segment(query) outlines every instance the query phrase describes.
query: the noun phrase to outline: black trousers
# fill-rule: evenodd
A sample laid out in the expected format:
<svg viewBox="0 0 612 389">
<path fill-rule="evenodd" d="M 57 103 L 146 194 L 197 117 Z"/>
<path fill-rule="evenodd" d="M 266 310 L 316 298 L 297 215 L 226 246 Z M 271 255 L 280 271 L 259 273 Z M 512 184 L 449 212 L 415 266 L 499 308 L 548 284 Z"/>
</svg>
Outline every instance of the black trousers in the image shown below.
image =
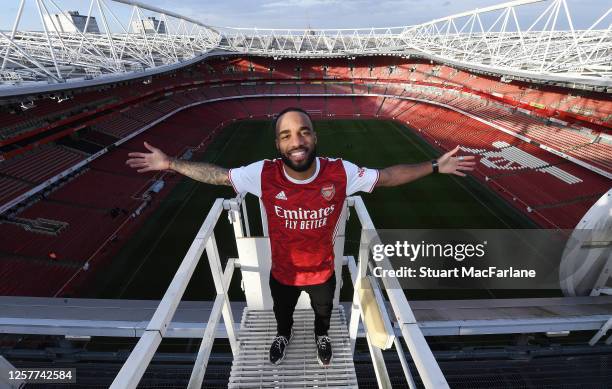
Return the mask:
<svg viewBox="0 0 612 389">
<path fill-rule="evenodd" d="M 314 331 L 317 336 L 327 335 L 330 326 L 330 322 L 333 305 L 333 300 L 336 284 L 335 271 L 328 280 L 323 283 L 315 285 L 298 286 L 286 285 L 279 282 L 270 273 L 270 281 L 269 283 L 273 301 L 273 308 L 277 324 L 277 334 L 289 337 L 293 323 L 293 315 L 301 290 L 308 293 L 311 301 L 311 305 L 315 314 Z"/>
</svg>

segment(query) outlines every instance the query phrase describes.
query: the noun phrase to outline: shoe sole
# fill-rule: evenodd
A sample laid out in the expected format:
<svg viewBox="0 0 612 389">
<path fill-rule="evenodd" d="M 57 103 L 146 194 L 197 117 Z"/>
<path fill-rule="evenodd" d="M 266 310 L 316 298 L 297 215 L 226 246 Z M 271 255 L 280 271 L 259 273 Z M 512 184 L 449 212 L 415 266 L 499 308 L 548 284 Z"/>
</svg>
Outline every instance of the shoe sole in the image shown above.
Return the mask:
<svg viewBox="0 0 612 389">
<path fill-rule="evenodd" d="M 333 354 L 332 356 L 327 364 L 324 364 L 317 354 L 317 360 L 320 366 L 325 367 L 329 367 L 327 366 L 331 365 L 332 360 L 333 358 Z"/>
<path fill-rule="evenodd" d="M 326 367 L 330 365 L 332 361 L 333 357 L 333 353 L 328 363 L 326 364 L 324 364 L 322 360 L 320 358 L 318 354 L 318 349 L 317 352 L 317 360 L 320 366 Z"/>
<path fill-rule="evenodd" d="M 278 365 L 285 359 L 286 353 L 286 351 L 281 358 L 275 362 L 273 362 L 269 360 L 273 365 Z M 289 345 L 290 344 L 292 339 L 294 335 L 293 331 L 292 331 L 286 347 L 285 350 Z"/>
</svg>

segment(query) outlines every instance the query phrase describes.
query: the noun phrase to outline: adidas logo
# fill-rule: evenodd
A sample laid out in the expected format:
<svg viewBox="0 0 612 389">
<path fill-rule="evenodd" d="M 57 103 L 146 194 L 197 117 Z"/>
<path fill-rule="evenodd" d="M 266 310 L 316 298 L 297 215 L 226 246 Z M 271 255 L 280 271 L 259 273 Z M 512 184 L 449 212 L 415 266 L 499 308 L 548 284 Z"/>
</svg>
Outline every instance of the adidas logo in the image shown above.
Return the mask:
<svg viewBox="0 0 612 389">
<path fill-rule="evenodd" d="M 283 200 L 287 200 L 287 198 L 284 192 L 285 191 L 282 191 L 278 193 L 275 197 L 276 199 Z"/>
</svg>

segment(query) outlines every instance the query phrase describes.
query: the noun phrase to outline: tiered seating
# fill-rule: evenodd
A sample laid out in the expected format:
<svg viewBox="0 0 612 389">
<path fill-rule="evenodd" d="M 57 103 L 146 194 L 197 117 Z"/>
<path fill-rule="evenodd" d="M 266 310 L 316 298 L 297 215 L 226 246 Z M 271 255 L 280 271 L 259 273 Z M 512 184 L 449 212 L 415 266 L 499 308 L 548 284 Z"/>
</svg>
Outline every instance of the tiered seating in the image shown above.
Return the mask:
<svg viewBox="0 0 612 389">
<path fill-rule="evenodd" d="M 57 236 L 47 235 L 26 231 L 17 226 L 12 225 L 0 224 L 0 231 L 13 237 L 13 241 L 2 240 L 3 251 L 18 255 L 47 258 L 50 253 L 55 253 L 59 261 L 69 261 L 84 263 L 88 257 L 87 253 L 93 253 L 108 237 L 111 231 L 119 225 L 123 218 L 112 218 L 109 209 L 95 209 L 64 204 L 44 200 L 38 202 L 19 214 L 19 217 L 31 219 L 42 218 L 65 222 L 69 225 Z"/>
<path fill-rule="evenodd" d="M 103 133 L 113 136 L 117 138 L 122 138 L 142 127 L 144 124 L 121 113 L 116 113 L 103 118 L 100 122 L 92 126 L 92 128 Z"/>
<path fill-rule="evenodd" d="M 496 79 L 494 80 L 489 78 L 483 77 L 478 77 L 469 80 L 469 87 L 475 90 L 481 91 L 489 93 L 492 93 L 500 82 Z"/>
<path fill-rule="evenodd" d="M 33 185 L 12 178 L 0 176 L 0 204 L 3 204 L 32 188 Z"/>
<path fill-rule="evenodd" d="M 221 96 L 219 97 L 227 97 L 240 96 L 241 94 L 239 90 L 239 86 L 237 84 L 236 86 L 232 85 L 229 85 L 222 88 L 219 88 L 218 91 L 219 91 Z"/>
<path fill-rule="evenodd" d="M 199 90 L 179 93 L 172 96 L 172 100 L 176 101 L 180 106 L 184 106 L 192 103 L 198 101 L 205 100 L 206 96 L 201 89 L 197 89 Z"/>
<path fill-rule="evenodd" d="M 273 93 L 272 91 L 273 85 L 267 84 L 258 84 L 255 86 L 256 94 L 264 94 L 262 95 Z"/>
<path fill-rule="evenodd" d="M 102 132 L 96 131 L 89 131 L 83 134 L 80 134 L 81 139 L 90 143 L 96 144 L 105 147 L 110 145 L 114 143 L 118 140 L 118 137 L 107 134 Z"/>
<path fill-rule="evenodd" d="M 387 84 L 386 86 L 386 90 L 385 94 L 388 95 L 399 96 L 403 94 L 404 92 L 404 88 L 402 85 L 394 84 Z"/>
<path fill-rule="evenodd" d="M 534 87 L 525 89 L 524 93 L 521 100 L 526 101 L 547 107 L 554 106 L 558 105 L 559 101 L 565 97 L 565 94 L 560 93 L 553 91 L 544 91 Z"/>
<path fill-rule="evenodd" d="M 245 96 L 249 95 L 253 95 L 258 94 L 256 90 L 255 85 L 248 85 L 242 84 L 237 87 L 237 88 L 239 95 Z"/>
<path fill-rule="evenodd" d="M 331 94 L 350 94 L 354 93 L 353 89 L 351 84 L 337 84 L 327 83 L 325 84 L 324 85 L 324 93 Z"/>
<path fill-rule="evenodd" d="M 68 149 L 62 146 L 57 146 L 47 145 L 34 150 L 32 152 L 1 162 L 0 163 L 0 174 L 21 179 L 33 183 L 40 183 L 50 178 L 72 166 L 84 158 L 84 155 Z"/>
<path fill-rule="evenodd" d="M 372 84 L 368 84 L 370 85 L 367 85 L 369 89 L 368 93 L 381 95 L 385 95 L 386 93 L 386 85 L 382 84 L 383 85 Z"/>
<path fill-rule="evenodd" d="M 301 95 L 316 94 L 320 94 L 325 93 L 325 89 L 323 85 L 321 84 L 301 84 L 303 85 L 299 85 L 300 93 Z"/>
<path fill-rule="evenodd" d="M 610 171 L 612 170 L 612 145 L 601 143 L 590 143 L 567 151 L 565 152 L 568 154 L 587 161 L 592 162 L 601 167 Z"/>
<path fill-rule="evenodd" d="M 612 122 L 612 99 L 608 98 L 604 100 L 587 97 L 582 97 L 570 99 L 562 98 L 557 109 L 570 112 L 585 116 L 594 116 L 608 123 Z"/>
<path fill-rule="evenodd" d="M 329 60 L 330 64 L 328 65 L 327 76 L 329 78 L 333 78 L 344 79 L 351 78 L 351 76 L 347 61 L 340 59 L 335 60 L 333 59 Z"/>
<path fill-rule="evenodd" d="M 548 125 L 539 120 L 526 115 L 513 113 L 511 109 L 489 101 L 479 96 L 450 89 L 428 86 L 410 86 L 405 89 L 393 84 L 348 84 L 344 83 L 302 84 L 275 83 L 267 85 L 260 84 L 247 86 L 253 93 L 268 94 L 293 94 L 298 93 L 304 96 L 313 93 L 341 94 L 348 93 L 364 93 L 403 96 L 431 100 L 450 105 L 476 115 L 517 133 L 563 152 L 583 158 L 589 154 L 580 152 L 572 153 L 573 148 L 586 145 L 594 140 L 596 135 L 590 136 L 553 125 Z M 378 99 L 365 104 L 378 104 L 370 114 L 379 114 L 394 117 L 400 112 L 401 103 L 388 98 L 383 105 L 383 99 Z M 446 67 L 430 67 L 426 64 L 414 66 L 420 70 L 426 70 L 429 82 L 432 77 L 442 78 L 449 77 L 455 80 L 460 78 L 460 73 L 451 71 Z M 214 96 L 225 96 L 240 95 L 243 90 L 232 86 L 226 86 L 206 89 L 208 95 L 211 95 L 210 89 L 214 91 Z M 342 105 L 329 107 L 330 99 L 324 101 L 323 106 L 317 108 L 341 115 L 350 115 L 353 109 Z M 481 88 L 490 88 L 494 80 L 488 79 L 482 82 Z M 282 108 L 271 100 L 272 111 L 277 111 Z M 474 76 L 464 72 L 465 77 L 473 80 Z M 257 112 L 270 113 L 265 109 L 256 109 Z M 594 164 L 601 166 L 601 161 L 592 160 Z M 244 108 L 237 114 L 243 117 Z M 357 102 L 357 113 L 361 111 Z M 247 112 L 247 116 L 254 113 Z M 597 147 L 606 148 L 606 145 Z"/>
<path fill-rule="evenodd" d="M 38 100 L 34 102 L 35 106 L 27 111 L 19 112 L 21 108 L 16 108 L 16 113 L 0 112 L 0 121 L 3 125 L 0 128 L 0 139 L 9 139 L 25 132 L 31 131 L 65 117 L 79 113 L 85 109 L 98 108 L 116 101 L 117 97 L 113 96 L 111 97 L 107 96 L 101 97 L 99 93 L 90 93 L 79 94 L 74 98 L 59 103 L 55 100 L 50 99 Z"/>
<path fill-rule="evenodd" d="M 66 221 L 71 225 L 58 239 L 26 232 L 15 226 L 0 224 L 0 237 L 13 236 L 10 242 L 0 239 L 2 250 L 13 255 L 44 258 L 49 250 L 78 263 L 92 255 L 128 216 L 124 212 L 114 218 L 107 212 L 116 206 L 130 212 L 140 203 L 134 199 L 159 173 L 140 175 L 124 165 L 128 151 L 142 151 L 144 138 L 175 157 L 187 149 L 209 141 L 213 130 L 234 120 L 249 117 L 265 117 L 289 106 L 299 106 L 314 113 L 342 117 L 356 114 L 396 119 L 415 128 L 436 147 L 448 149 L 460 143 L 466 152 L 479 155 L 480 161 L 477 176 L 501 191 L 502 195 L 526 212 L 544 225 L 572 227 L 599 194 L 609 188 L 609 181 L 550 153 L 464 115 L 431 105 L 390 97 L 308 97 L 309 94 L 375 94 L 425 99 L 455 107 L 607 170 L 612 169 L 612 146 L 597 141 L 600 132 L 579 132 L 548 124 L 533 117 L 516 113 L 511 107 L 492 102 L 488 94 L 526 104 L 538 104 L 595 118 L 610 120 L 612 103 L 596 93 L 573 97 L 561 89 L 544 88 L 536 90 L 532 85 L 500 82 L 496 77 L 486 77 L 440 65 L 389 57 L 346 59 L 306 60 L 232 57 L 212 59 L 172 74 L 152 77 L 151 83 L 133 82 L 112 89 L 112 94 L 120 99 L 137 98 L 141 106 L 134 107 L 122 106 L 121 111 L 100 119 L 82 139 L 106 146 L 179 107 L 208 99 L 259 94 L 297 94 L 301 96 L 285 98 L 271 97 L 238 99 L 200 105 L 192 110 L 181 112 L 132 139 L 90 164 L 91 169 L 25 211 L 20 216 L 33 218 L 40 217 Z M 30 154 L 0 163 L 0 202 L 9 199 L 82 159 L 83 155 L 58 146 L 40 147 Z M 198 81 L 191 90 L 172 90 L 173 86 Z M 68 155 L 50 154 L 49 148 L 62 150 L 75 158 L 68 163 Z M 142 96 L 155 100 L 169 91 L 173 93 L 154 102 L 142 103 Z M 513 160 L 504 165 L 495 156 L 499 154 Z M 23 159 L 21 167 L 4 170 Z M 180 178 L 176 175 L 168 175 L 169 181 L 174 182 Z M 181 128 L 181 138 L 175 135 L 176 128 Z M 542 187 L 553 188 L 543 193 L 538 189 Z M 482 97 L 475 96 L 474 91 L 482 92 Z M 93 99 L 101 92 L 92 92 Z"/>
<path fill-rule="evenodd" d="M 409 122 L 411 127 L 419 129 L 439 146 L 445 149 L 450 149 L 460 144 L 465 153 L 478 155 L 480 162 L 477 167 L 477 172 L 488 178 L 488 182 L 504 188 L 506 197 L 515 201 L 521 201 L 520 209 L 527 213 L 544 211 L 539 215 L 548 220 L 554 227 L 573 228 L 592 203 L 608 189 L 609 182 L 593 172 L 578 167 L 535 146 L 531 145 L 465 116 L 440 108 L 423 104 L 418 104 L 401 116 L 401 120 Z M 546 187 L 547 191 L 542 191 L 541 187 Z"/>
<path fill-rule="evenodd" d="M 353 93 L 356 94 L 367 94 L 369 93 L 369 89 L 366 85 L 358 84 L 354 84 L 352 90 Z"/>
<path fill-rule="evenodd" d="M 92 207 L 96 208 L 103 204 L 105 208 L 113 208 L 117 207 L 127 209 L 134 208 L 140 201 L 132 198 L 132 195 L 136 193 L 148 184 L 150 185 L 149 178 L 141 176 L 125 176 L 117 173 L 124 172 L 130 168 L 126 166 L 116 172 L 93 169 L 77 179 L 73 180 L 64 186 L 63 190 L 54 192 L 46 198 L 53 200 L 57 200 L 74 205 Z M 122 158 L 125 159 L 125 153 Z"/>
<path fill-rule="evenodd" d="M 161 101 L 153 105 L 152 106 L 153 109 L 160 111 L 164 113 L 169 113 L 173 111 L 182 106 L 183 105 L 171 99 L 166 99 L 168 100 Z"/>
<path fill-rule="evenodd" d="M 273 85 L 272 92 L 270 93 L 285 94 L 296 94 L 298 93 L 297 86 L 294 84 L 284 84 L 276 83 L 278 84 Z"/>
<path fill-rule="evenodd" d="M 253 116 L 261 117 L 265 117 L 270 114 L 270 98 L 249 98 L 247 99 L 242 99 L 241 101 L 246 110 Z"/>
<path fill-rule="evenodd" d="M 124 112 L 123 114 L 144 124 L 147 124 L 159 118 L 164 115 L 164 113 L 154 109 L 155 108 L 144 105 L 138 107 L 132 108 Z"/>
<path fill-rule="evenodd" d="M 269 77 L 270 73 L 269 69 L 270 63 L 269 65 L 270 60 L 266 58 L 262 57 L 250 57 L 246 60 L 248 61 L 248 65 L 252 71 L 249 71 L 253 78 L 258 78 Z"/>
<path fill-rule="evenodd" d="M 281 98 L 273 97 L 275 98 L 271 98 L 270 111 L 270 113 L 276 114 L 289 106 L 294 106 L 298 105 L 299 101 L 296 97 L 285 97 Z"/>
<path fill-rule="evenodd" d="M 298 78 L 298 74 L 296 68 L 301 65 L 297 61 L 285 58 L 285 59 L 270 61 L 268 66 L 273 68 L 272 78 L 276 78 L 291 79 Z"/>
<path fill-rule="evenodd" d="M 351 117 L 355 113 L 354 108 L 352 104 L 350 104 L 351 99 L 343 97 L 332 97 L 327 99 L 327 112 L 339 116 L 346 116 Z"/>
<path fill-rule="evenodd" d="M 399 99 L 391 98 L 387 98 L 382 106 L 379 111 L 379 115 L 383 115 L 386 117 L 394 117 L 393 113 L 403 106 L 404 106 L 405 102 L 405 101 Z"/>
<path fill-rule="evenodd" d="M 407 100 L 402 100 L 401 99 L 402 103 L 397 105 L 396 108 L 392 110 L 387 113 L 387 117 L 391 119 L 395 119 L 400 117 L 407 111 L 414 107 L 416 104 L 415 102 Z"/>
<path fill-rule="evenodd" d="M 427 64 L 419 64 L 413 65 L 408 67 L 408 79 L 413 82 L 423 81 L 431 74 L 431 70 L 433 67 L 433 65 Z"/>
<path fill-rule="evenodd" d="M 124 164 L 128 151 L 143 151 L 142 143 L 145 139 L 163 148 L 170 155 L 180 157 L 188 146 L 197 147 L 209 134 L 202 125 L 200 114 L 182 112 L 173 116 L 171 121 L 161 123 L 92 162 L 88 170 L 48 195 L 46 200 L 37 202 L 15 216 L 30 219 L 43 218 L 65 222 L 69 224 L 57 237 L 26 231 L 18 226 L 6 223 L 0 224 L 0 246 L 2 253 L 0 263 L 7 263 L 4 259 L 18 256 L 24 258 L 35 258 L 36 265 L 18 278 L 20 282 L 0 285 L 0 293 L 22 295 L 31 294 L 51 296 L 67 281 L 77 268 L 93 255 L 109 255 L 121 245 L 108 240 L 115 235 L 121 242 L 126 237 L 116 230 L 128 220 L 128 227 L 141 219 L 130 220 L 130 213 L 143 202 L 135 197 L 144 191 L 160 173 L 139 174 Z M 164 197 L 181 177 L 177 175 L 165 176 L 166 186 L 158 196 Z M 37 282 L 37 269 L 42 269 L 53 282 Z M 218 114 L 210 123 L 214 124 L 232 114 Z M 64 268 L 63 263 L 71 264 L 66 276 L 55 268 Z M 181 137 L 176 137 L 175 126 L 181 127 Z M 58 259 L 53 260 L 48 257 L 53 252 Z M 112 208 L 120 209 L 113 217 Z M 19 266 L 11 264 L 12 268 L 24 270 Z M 34 281 L 41 289 L 31 286 Z M 0 266 L 0 274 L 4 274 L 4 268 Z M 198 110 L 205 111 L 202 105 Z M 105 250 L 99 250 L 104 244 Z"/>
<path fill-rule="evenodd" d="M 302 97 L 297 102 L 298 106 L 302 108 L 308 112 L 324 114 L 325 112 L 326 103 L 325 98 L 321 97 Z M 256 101 L 249 101 L 250 105 L 256 104 Z M 346 100 L 343 99 L 344 103 L 342 104 L 346 104 Z"/>
<path fill-rule="evenodd" d="M 25 258 L 6 256 L 0 256 L 0 263 L 0 295 L 8 296 L 10 295 L 21 296 L 36 296 L 40 297 L 51 296 L 77 271 L 74 266 L 65 265 L 60 262 L 52 262 L 36 261 Z"/>
<path fill-rule="evenodd" d="M 207 99 L 213 99 L 220 98 L 224 97 L 221 91 L 220 92 L 221 87 L 219 87 L 216 85 L 211 85 L 210 87 L 203 89 L 203 93 Z"/>
<path fill-rule="evenodd" d="M 326 73 L 324 70 L 325 63 L 320 60 L 314 59 L 301 59 L 298 63 L 302 70 L 300 74 L 301 78 L 320 79 L 325 77 Z"/>
<path fill-rule="evenodd" d="M 238 100 L 229 100 L 231 101 L 226 101 L 222 103 L 223 107 L 223 116 L 224 120 L 228 120 L 236 118 L 243 118 L 249 116 L 249 112 L 246 111 L 242 103 Z"/>
<path fill-rule="evenodd" d="M 353 74 L 353 78 L 365 79 L 369 79 L 373 78 L 371 70 L 373 60 L 371 58 L 363 57 L 357 57 L 353 62 L 354 67 Z"/>
<path fill-rule="evenodd" d="M 354 100 L 355 109 L 356 113 L 364 115 L 375 115 L 378 108 L 377 99 L 373 97 L 359 97 Z"/>
</svg>

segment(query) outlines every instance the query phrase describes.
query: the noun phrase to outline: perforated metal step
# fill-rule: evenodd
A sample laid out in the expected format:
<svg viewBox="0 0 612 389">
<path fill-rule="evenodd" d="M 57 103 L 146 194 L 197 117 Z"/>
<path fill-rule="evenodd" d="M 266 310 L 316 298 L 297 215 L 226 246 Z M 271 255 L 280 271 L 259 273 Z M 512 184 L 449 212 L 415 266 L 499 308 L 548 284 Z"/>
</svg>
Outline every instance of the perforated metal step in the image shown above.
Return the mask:
<svg viewBox="0 0 612 389">
<path fill-rule="evenodd" d="M 310 309 L 296 310 L 294 314 L 294 336 L 287 348 L 285 359 L 278 365 L 274 365 L 269 362 L 269 348 L 276 333 L 276 323 L 273 310 L 254 310 L 244 309 L 239 334 L 239 356 L 233 361 L 228 388 L 357 388 L 357 380 L 351 351 L 347 324 L 343 308 L 341 306 L 333 310 L 329 334 L 332 343 L 333 357 L 330 367 L 321 367 L 316 358 L 316 346 L 314 342 L 314 312 Z"/>
</svg>

